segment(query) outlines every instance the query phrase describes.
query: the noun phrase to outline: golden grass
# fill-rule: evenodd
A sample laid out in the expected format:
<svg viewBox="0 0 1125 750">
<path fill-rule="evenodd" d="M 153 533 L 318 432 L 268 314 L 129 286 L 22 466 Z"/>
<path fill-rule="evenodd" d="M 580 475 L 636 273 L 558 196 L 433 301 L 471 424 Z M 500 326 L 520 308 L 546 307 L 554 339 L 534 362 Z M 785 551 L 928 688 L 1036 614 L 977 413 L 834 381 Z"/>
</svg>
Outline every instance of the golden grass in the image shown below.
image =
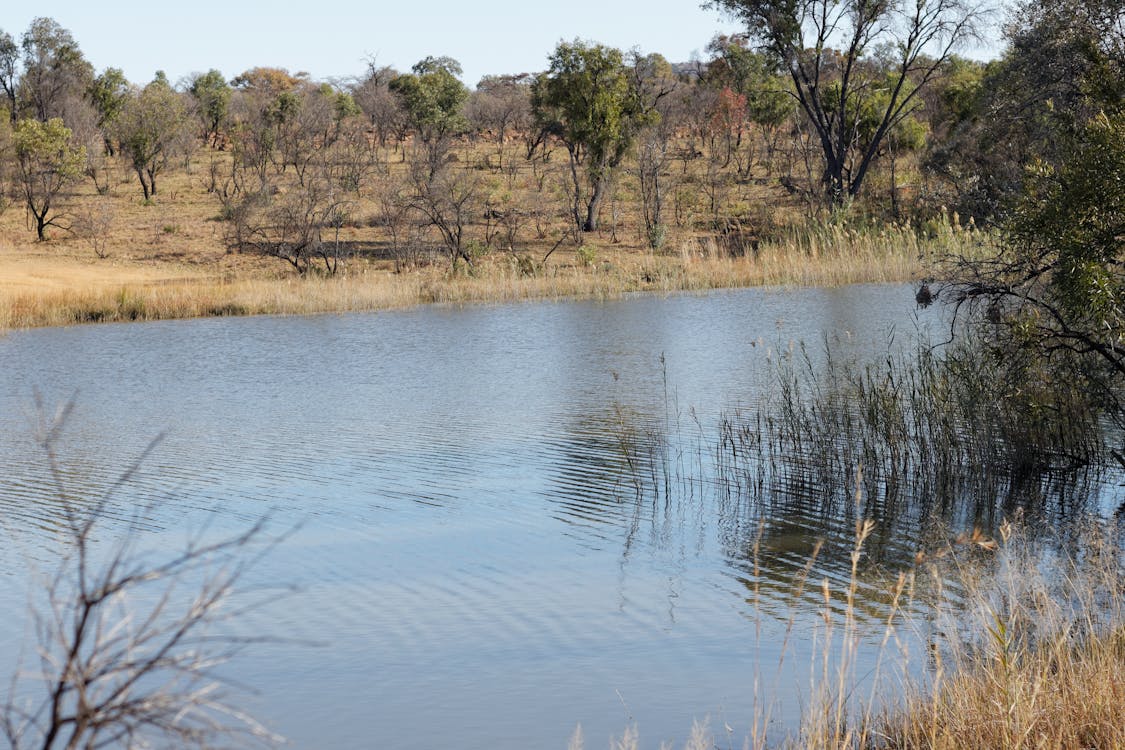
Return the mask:
<svg viewBox="0 0 1125 750">
<path fill-rule="evenodd" d="M 1120 536 L 1113 524 L 1089 527 L 1071 546 L 1073 555 L 1048 551 L 1006 522 L 997 541 L 977 531 L 961 535 L 935 554 L 919 554 L 917 566 L 890 578 L 886 588 L 881 632 L 862 629 L 856 591 L 871 582 L 872 573 L 863 571 L 863 547 L 875 524 L 861 520 L 857 525 L 849 579 L 840 586 L 809 580 L 820 545 L 793 587 L 820 589 L 823 609 L 814 633 L 803 634 L 815 643 L 811 666 L 791 664 L 790 643 L 797 638 L 795 611 L 789 619 L 775 671 L 755 665 L 755 686 L 771 685 L 804 671 L 811 673 L 812 685 L 803 702 L 800 728 L 779 737 L 773 719 L 778 704 L 756 689 L 750 733 L 741 741 L 727 733 L 717 741 L 705 720 L 694 725 L 686 749 L 741 746 L 749 750 L 1051 750 L 1125 749 L 1125 577 Z M 641 745 L 636 727 L 630 727 L 610 748 L 634 750 Z M 580 730 L 570 741 L 571 750 L 584 750 Z"/>
<path fill-rule="evenodd" d="M 532 276 L 521 274 L 515 256 L 494 249 L 471 274 L 451 274 L 446 260 L 398 274 L 389 252 L 389 236 L 378 220 L 380 194 L 410 171 L 397 150 L 381 149 L 379 171 L 348 206 L 352 221 L 341 230 L 340 240 L 362 250 L 335 278 L 299 278 L 282 260 L 227 253 L 219 200 L 206 190 L 212 158 L 225 169 L 230 154 L 202 149 L 163 176 L 159 195 L 145 204 L 132 171 L 120 160 L 108 159 L 101 195 L 88 180 L 76 184 L 60 203 L 60 217 L 76 231 L 50 230 L 50 241 L 37 243 L 19 204 L 0 214 L 0 329 L 101 321 L 144 320 L 235 314 L 300 314 L 380 309 L 427 303 L 497 302 L 530 299 L 607 298 L 638 291 L 664 292 L 764 285 L 816 285 L 908 281 L 924 275 L 927 260 L 947 246 L 949 237 L 920 238 L 915 231 L 893 225 L 859 229 L 842 224 L 821 224 L 805 217 L 810 210 L 770 179 L 733 181 L 726 202 L 714 213 L 702 211 L 701 165 L 693 161 L 675 172 L 679 222 L 668 228 L 668 242 L 659 255 L 647 250 L 632 172 L 623 171 L 608 229 L 581 238 L 597 259 L 587 264 L 573 249 L 561 248 Z M 478 182 L 480 213 L 474 214 L 468 235 L 478 241 L 484 236 L 484 203 L 538 216 L 525 221 L 513 245 L 526 260 L 537 261 L 547 253 L 568 224 L 554 184 L 566 165 L 554 162 L 534 166 L 518 155 L 520 143 L 507 145 L 510 169 L 499 171 L 482 166 L 494 156 L 495 144 L 466 142 L 456 145 L 459 169 Z M 980 234 L 956 229 L 949 232 L 958 247 L 974 243 Z M 721 216 L 739 230 L 731 240 L 715 229 Z M 293 187 L 293 174 L 273 176 L 284 187 Z"/>
<path fill-rule="evenodd" d="M 856 690 L 861 648 L 853 600 L 858 578 L 856 563 L 871 525 L 863 521 L 858 526 L 851 576 L 845 592 L 832 592 L 824 581 L 825 615 L 820 635 L 822 662 L 799 736 L 786 739 L 780 746 L 813 750 L 1077 750 L 1125 747 L 1125 575 L 1115 528 L 1090 526 L 1073 547 L 1077 555 L 1050 552 L 1008 523 L 1002 525 L 998 541 L 976 531 L 961 536 L 935 554 L 919 554 L 917 567 L 898 575 L 888 587 L 884 631 L 876 649 L 869 691 Z M 831 598 L 845 601 L 843 619 L 827 615 Z"/>
<path fill-rule="evenodd" d="M 923 240 L 913 230 L 891 227 L 862 231 L 832 226 L 813 226 L 765 243 L 742 257 L 732 257 L 709 238 L 684 242 L 676 254 L 662 255 L 624 250 L 602 251 L 594 262 L 584 266 L 572 254 L 562 253 L 531 275 L 522 273 L 513 256 L 498 254 L 483 259 L 471 273 L 454 273 L 436 265 L 398 274 L 364 260 L 353 260 L 336 276 L 289 274 L 277 260 L 264 259 L 232 269 L 227 265 L 191 266 L 181 263 L 129 263 L 103 264 L 77 257 L 33 257 L 9 251 L 0 253 L 0 267 L 11 271 L 0 285 L 0 328 L 18 328 L 98 322 L 184 318 L 222 315 L 301 314 L 376 310 L 434 303 L 504 302 L 535 299 L 611 298 L 634 292 L 668 292 L 769 285 L 838 285 L 863 282 L 901 282 L 920 278 L 931 255 L 948 250 L 948 240 Z M 963 249 L 981 242 L 976 234 L 964 232 L 954 238 Z"/>
<path fill-rule="evenodd" d="M 904 716 L 887 719 L 885 747 L 919 750 L 957 750 L 970 748 L 1083 750 L 1087 748 L 1125 748 L 1125 629 L 1114 633 L 1091 638 L 1078 645 L 1068 643 L 1064 635 L 1038 649 L 1020 654 L 1015 667 L 1004 667 L 998 659 L 982 663 L 941 685 L 933 694 L 916 696 Z"/>
<path fill-rule="evenodd" d="M 886 714 L 880 722 L 881 747 L 909 750 L 956 750 L 987 747 L 1001 750 L 1125 748 L 1125 578 L 1122 574 L 1120 540 L 1110 531 L 1091 529 L 1078 542 L 1076 555 L 1048 564 L 1005 526 L 1002 530 L 1001 561 L 994 580 L 967 574 L 960 576 L 969 591 L 970 617 L 959 623 L 946 616 L 943 625 L 964 637 L 948 637 L 937 657 L 931 685 L 912 685 L 902 708 Z"/>
</svg>

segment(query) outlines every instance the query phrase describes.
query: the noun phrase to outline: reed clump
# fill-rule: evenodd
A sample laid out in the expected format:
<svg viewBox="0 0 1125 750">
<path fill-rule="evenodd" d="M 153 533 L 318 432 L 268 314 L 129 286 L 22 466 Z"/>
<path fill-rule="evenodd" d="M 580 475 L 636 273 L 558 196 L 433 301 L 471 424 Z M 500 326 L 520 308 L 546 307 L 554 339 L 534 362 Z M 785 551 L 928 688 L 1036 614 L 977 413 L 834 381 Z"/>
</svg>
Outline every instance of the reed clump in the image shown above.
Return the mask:
<svg viewBox="0 0 1125 750">
<path fill-rule="evenodd" d="M 1031 372 L 1015 378 L 1006 363 L 976 345 L 970 336 L 937 348 L 925 342 L 869 362 L 840 356 L 831 341 L 817 353 L 802 345 L 784 351 L 775 359 L 773 385 L 757 407 L 733 412 L 720 421 L 716 475 L 724 490 L 755 503 L 793 495 L 786 488 L 817 488 L 820 503 L 838 509 L 862 488 L 865 514 L 893 527 L 897 517 L 913 513 L 911 523 L 926 519 L 932 509 L 941 509 L 947 522 L 959 512 L 966 518 L 996 518 L 998 501 L 1037 483 L 1078 479 L 1081 471 L 1094 482 L 1107 456 L 1100 410 L 1081 388 L 1050 387 Z M 855 466 L 863 466 L 863 488 L 855 487 Z"/>
</svg>

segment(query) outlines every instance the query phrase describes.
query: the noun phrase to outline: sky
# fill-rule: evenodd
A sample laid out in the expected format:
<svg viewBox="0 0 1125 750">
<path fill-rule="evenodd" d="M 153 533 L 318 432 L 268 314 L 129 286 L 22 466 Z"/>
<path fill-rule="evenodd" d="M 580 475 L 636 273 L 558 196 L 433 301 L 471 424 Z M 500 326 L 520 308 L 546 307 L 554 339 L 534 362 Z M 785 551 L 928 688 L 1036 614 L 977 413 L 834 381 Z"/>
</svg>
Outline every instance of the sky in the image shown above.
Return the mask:
<svg viewBox="0 0 1125 750">
<path fill-rule="evenodd" d="M 363 73 L 368 56 L 404 71 L 427 55 L 455 57 L 464 66 L 463 80 L 472 87 L 485 74 L 533 72 L 547 68 L 547 57 L 559 41 L 580 38 L 626 49 L 636 46 L 644 52 L 659 52 L 673 62 L 688 61 L 695 52 L 700 56 L 715 33 L 736 31 L 739 26 L 710 10 L 702 10 L 696 0 L 569 0 L 564 3 L 544 3 L 533 0 L 487 0 L 475 3 L 440 0 L 384 2 L 380 0 L 322 0 L 298 3 L 234 0 L 193 0 L 186 2 L 55 0 L 44 3 L 5 2 L 0 14 L 0 27 L 17 40 L 35 16 L 49 16 L 72 33 L 88 60 L 100 71 L 109 66 L 121 68 L 132 82 L 145 83 L 160 69 L 172 80 L 217 67 L 228 79 L 253 66 L 273 66 L 310 73 L 314 79 L 348 78 Z"/>
<path fill-rule="evenodd" d="M 286 67 L 292 74 L 303 70 L 317 80 L 346 79 L 363 74 L 368 57 L 403 71 L 427 55 L 455 57 L 464 67 L 463 81 L 473 87 L 484 74 L 536 72 L 547 68 L 547 57 L 559 41 L 579 38 L 621 48 L 660 53 L 674 63 L 705 56 L 705 47 L 714 34 L 736 32 L 740 26 L 713 10 L 701 10 L 698 0 L 569 0 L 564 3 L 545 3 L 534 0 L 485 0 L 476 4 L 451 0 L 402 0 L 392 3 L 375 0 L 320 0 L 292 5 L 281 0 L 193 0 L 186 2 L 55 0 L 43 4 L 7 2 L 0 12 L 0 26 L 17 40 L 36 15 L 47 15 L 72 32 L 85 55 L 98 71 L 110 66 L 123 69 L 129 81 L 145 84 L 160 69 L 173 81 L 216 67 L 229 79 L 254 66 Z"/>
</svg>

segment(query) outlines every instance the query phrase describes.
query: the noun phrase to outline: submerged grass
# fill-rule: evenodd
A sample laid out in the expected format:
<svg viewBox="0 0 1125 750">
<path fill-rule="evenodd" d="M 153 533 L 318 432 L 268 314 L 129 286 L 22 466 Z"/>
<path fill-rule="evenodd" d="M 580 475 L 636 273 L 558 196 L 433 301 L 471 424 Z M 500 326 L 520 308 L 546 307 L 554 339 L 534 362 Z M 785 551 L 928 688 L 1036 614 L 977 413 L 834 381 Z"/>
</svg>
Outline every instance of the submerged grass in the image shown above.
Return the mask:
<svg viewBox="0 0 1125 750">
<path fill-rule="evenodd" d="M 1014 382 L 988 351 L 975 351 L 968 339 L 936 349 L 925 343 L 869 363 L 839 358 L 828 341 L 817 355 L 802 346 L 783 352 L 775 364 L 775 389 L 758 409 L 729 414 L 720 422 L 716 478 L 728 493 L 764 503 L 773 495 L 793 495 L 784 488 L 819 488 L 818 500 L 826 507 L 839 509 L 861 488 L 865 499 L 861 512 L 892 526 L 901 514 L 928 508 L 944 508 L 946 523 L 960 510 L 961 517 L 996 526 L 999 500 L 1064 476 L 1072 487 L 1082 470 L 1095 476 L 1106 455 L 1098 409 L 1079 392 L 1035 387 L 1034 383 Z M 862 465 L 862 480 L 854 471 Z"/>
</svg>

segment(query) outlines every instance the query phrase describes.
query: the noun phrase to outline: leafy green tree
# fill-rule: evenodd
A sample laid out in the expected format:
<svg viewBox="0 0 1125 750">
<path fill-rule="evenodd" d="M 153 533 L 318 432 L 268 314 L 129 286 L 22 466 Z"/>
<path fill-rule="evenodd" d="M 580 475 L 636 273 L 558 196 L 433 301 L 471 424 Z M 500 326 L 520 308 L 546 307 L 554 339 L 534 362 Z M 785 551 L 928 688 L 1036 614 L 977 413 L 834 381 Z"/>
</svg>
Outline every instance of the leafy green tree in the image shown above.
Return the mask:
<svg viewBox="0 0 1125 750">
<path fill-rule="evenodd" d="M 183 143 L 185 108 L 180 95 L 159 77 L 128 99 L 118 119 L 117 134 L 123 153 L 128 157 L 141 185 L 145 201 L 150 200 L 157 192 L 157 176 L 164 171 L 172 158 Z"/>
<path fill-rule="evenodd" d="M 112 156 L 116 152 L 110 135 L 113 131 L 118 117 L 125 106 L 130 93 L 129 83 L 120 69 L 110 67 L 106 69 L 94 79 L 88 91 L 88 96 L 97 113 L 97 125 L 103 134 L 107 152 Z"/>
<path fill-rule="evenodd" d="M 912 113 L 919 103 L 919 92 L 932 81 L 960 43 L 972 35 L 981 12 L 974 0 L 906 0 L 902 3 L 879 0 L 709 0 L 705 6 L 720 9 L 745 23 L 748 35 L 790 79 L 796 102 L 815 132 L 823 157 L 822 181 L 827 199 L 840 205 L 858 194 L 888 132 Z M 882 81 L 887 70 L 893 75 L 877 125 L 865 148 L 856 147 L 860 113 L 867 91 Z M 882 64 L 872 66 L 868 57 L 878 49 L 882 52 Z M 841 45 L 837 53 L 831 49 L 836 43 Z"/>
<path fill-rule="evenodd" d="M 447 57 L 428 57 L 413 66 L 411 74 L 400 75 L 390 82 L 390 89 L 399 97 L 414 127 L 423 141 L 428 142 L 442 138 L 464 129 L 468 125 L 462 110 L 469 94 L 468 90 L 460 80 L 461 66 L 457 61 Z"/>
<path fill-rule="evenodd" d="M 49 226 L 62 226 L 57 223 L 59 216 L 53 213 L 57 200 L 66 186 L 82 176 L 86 161 L 86 151 L 84 147 L 74 145 L 71 130 L 65 126 L 61 118 L 53 118 L 45 122 L 29 118 L 17 122 L 13 135 L 13 145 L 16 157 L 19 181 L 28 211 L 34 219 L 37 236 L 40 241 L 45 240 L 45 229 Z"/>
<path fill-rule="evenodd" d="M 1007 225 L 1007 243 L 998 256 L 982 260 L 963 260 L 953 266 L 949 296 L 959 309 L 966 307 L 992 323 L 993 333 L 1003 351 L 1028 354 L 1065 372 L 1065 382 L 1095 386 L 1102 395 L 1115 394 L 1125 381 L 1125 235 L 1125 113 L 1094 116 L 1058 167 L 1041 162 L 1030 167 L 1025 189 Z"/>
<path fill-rule="evenodd" d="M 532 108 L 540 128 L 560 139 L 568 151 L 574 188 L 573 216 L 577 226 L 588 233 L 597 229 L 600 206 L 612 176 L 631 146 L 638 130 L 658 115 L 643 106 L 641 97 L 620 50 L 576 40 L 572 43 L 561 42 L 549 59 L 549 70 L 537 77 L 532 90 Z M 587 195 L 584 219 L 581 210 L 582 195 Z"/>
<path fill-rule="evenodd" d="M 349 118 L 362 115 L 363 111 L 358 104 L 352 94 L 346 91 L 337 91 L 330 88 L 327 95 L 331 97 L 333 105 L 333 119 L 337 126 L 341 124 Z"/>
<path fill-rule="evenodd" d="M 435 180 L 443 169 L 454 135 L 467 129 L 468 125 L 464 112 L 469 93 L 458 77 L 462 73 L 458 62 L 448 57 L 428 57 L 413 66 L 412 73 L 398 76 L 390 82 L 389 89 L 399 100 L 408 125 L 418 135 L 414 146 L 421 151 L 430 181 Z M 406 160 L 405 148 L 402 156 Z"/>
<path fill-rule="evenodd" d="M 947 94 L 956 113 L 927 160 L 928 169 L 943 180 L 951 203 L 965 214 L 1002 223 L 1024 191 L 1027 165 L 1038 159 L 1052 166 L 1060 165 L 1093 117 L 1121 108 L 1125 92 L 1125 0 L 1023 0 L 1006 31 L 1008 45 L 1001 59 L 979 68 L 956 60 Z"/>
<path fill-rule="evenodd" d="M 232 93 L 232 89 L 218 70 L 213 69 L 205 73 L 194 76 L 189 87 L 189 92 L 195 101 L 197 114 L 202 123 L 204 141 L 214 143 L 226 118 Z"/>
</svg>

